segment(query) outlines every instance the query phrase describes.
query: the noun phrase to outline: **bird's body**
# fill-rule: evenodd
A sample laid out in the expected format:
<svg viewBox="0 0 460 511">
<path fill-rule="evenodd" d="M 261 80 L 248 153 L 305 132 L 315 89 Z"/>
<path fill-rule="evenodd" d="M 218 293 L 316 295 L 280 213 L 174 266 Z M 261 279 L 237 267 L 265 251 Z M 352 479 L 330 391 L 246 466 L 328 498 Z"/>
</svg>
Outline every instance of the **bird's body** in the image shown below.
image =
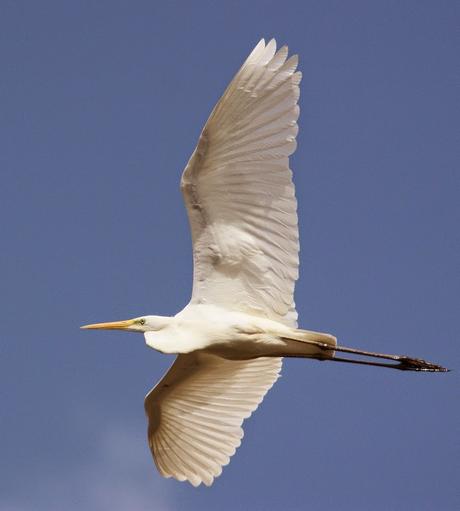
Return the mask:
<svg viewBox="0 0 460 511">
<path fill-rule="evenodd" d="M 352 361 L 401 369 L 439 371 L 441 367 L 408 357 L 370 353 L 337 346 L 333 335 L 298 329 L 293 288 L 298 277 L 299 249 L 297 206 L 289 160 L 296 147 L 300 74 L 297 70 L 297 56 L 288 57 L 287 46 L 277 50 L 274 39 L 266 45 L 262 39 L 251 53 L 222 96 L 210 116 L 182 176 L 181 186 L 189 217 L 193 242 L 194 278 L 191 302 L 173 317 L 145 316 L 125 321 L 89 325 L 83 328 L 119 329 L 144 333 L 147 345 L 162 353 L 179 354 L 164 378 L 145 398 L 145 408 L 148 419 L 148 440 L 157 467 L 163 476 L 210 486 L 239 445 L 243 435 L 241 424 L 256 408 L 279 375 L 283 357 L 301 357 L 350 362 L 335 355 L 339 351 L 398 361 L 399 365 L 376 362 Z"/>
<path fill-rule="evenodd" d="M 199 350 L 231 360 L 247 360 L 263 356 L 280 357 L 298 354 L 299 356 L 316 355 L 322 350 L 317 346 L 302 342 L 303 339 L 321 341 L 335 345 L 335 338 L 328 334 L 299 330 L 285 325 L 280 322 L 236 311 L 230 311 L 214 305 L 192 305 L 186 307 L 174 317 L 159 319 L 163 327 L 159 330 L 149 330 L 144 333 L 147 346 L 164 353 L 171 354 L 186 354 Z M 149 316 L 145 316 L 146 325 L 149 329 Z M 156 322 L 153 318 L 152 325 Z M 324 354 L 325 359 L 329 356 Z"/>
</svg>

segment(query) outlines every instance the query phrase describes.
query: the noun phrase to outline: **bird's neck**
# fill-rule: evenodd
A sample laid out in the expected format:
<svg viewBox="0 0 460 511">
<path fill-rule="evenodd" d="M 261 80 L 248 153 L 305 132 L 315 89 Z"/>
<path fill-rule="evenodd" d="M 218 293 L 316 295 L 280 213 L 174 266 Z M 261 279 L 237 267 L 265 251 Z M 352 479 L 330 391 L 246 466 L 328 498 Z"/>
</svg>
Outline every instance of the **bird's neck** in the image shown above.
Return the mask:
<svg viewBox="0 0 460 511">
<path fill-rule="evenodd" d="M 160 331 L 164 329 L 170 325 L 174 322 L 174 317 L 166 316 L 161 316 L 154 315 L 150 316 L 147 316 L 147 325 L 149 328 L 149 330 Z"/>
</svg>

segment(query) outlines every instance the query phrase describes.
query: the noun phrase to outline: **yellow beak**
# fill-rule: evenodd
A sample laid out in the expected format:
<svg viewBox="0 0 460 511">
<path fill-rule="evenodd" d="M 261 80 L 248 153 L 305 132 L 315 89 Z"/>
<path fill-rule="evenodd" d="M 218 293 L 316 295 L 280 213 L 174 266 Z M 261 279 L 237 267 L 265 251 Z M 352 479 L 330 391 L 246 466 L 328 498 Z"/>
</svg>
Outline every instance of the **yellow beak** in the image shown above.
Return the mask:
<svg viewBox="0 0 460 511">
<path fill-rule="evenodd" d="M 82 329 L 107 329 L 111 330 L 113 329 L 124 330 L 128 329 L 135 324 L 135 320 L 127 320 L 123 321 L 111 322 L 91 324 L 79 327 Z"/>
</svg>

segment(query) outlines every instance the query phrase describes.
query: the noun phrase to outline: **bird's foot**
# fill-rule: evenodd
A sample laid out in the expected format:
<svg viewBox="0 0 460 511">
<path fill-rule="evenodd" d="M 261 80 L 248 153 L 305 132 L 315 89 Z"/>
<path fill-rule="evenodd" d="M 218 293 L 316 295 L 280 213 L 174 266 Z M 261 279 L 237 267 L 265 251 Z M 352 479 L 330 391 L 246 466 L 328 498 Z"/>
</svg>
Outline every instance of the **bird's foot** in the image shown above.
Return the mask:
<svg viewBox="0 0 460 511">
<path fill-rule="evenodd" d="M 439 365 L 428 362 L 422 359 L 413 358 L 405 356 L 402 356 L 398 358 L 399 365 L 395 366 L 398 369 L 403 370 L 407 370 L 429 372 L 449 372 L 450 370 Z"/>
</svg>

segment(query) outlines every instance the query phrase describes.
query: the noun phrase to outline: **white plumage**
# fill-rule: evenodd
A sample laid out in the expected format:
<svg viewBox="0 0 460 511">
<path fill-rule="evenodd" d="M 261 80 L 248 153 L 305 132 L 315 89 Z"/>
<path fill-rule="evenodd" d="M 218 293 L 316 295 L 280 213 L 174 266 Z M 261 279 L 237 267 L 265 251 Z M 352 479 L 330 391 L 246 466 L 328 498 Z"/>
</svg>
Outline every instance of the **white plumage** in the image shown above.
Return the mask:
<svg viewBox="0 0 460 511">
<path fill-rule="evenodd" d="M 298 278 L 299 246 L 297 206 L 288 157 L 296 148 L 300 72 L 296 71 L 298 56 L 288 58 L 288 48 L 284 46 L 276 52 L 276 43 L 272 39 L 267 45 L 261 39 L 236 75 L 213 110 L 201 134 L 197 145 L 182 175 L 181 187 L 188 212 L 192 234 L 194 267 L 193 291 L 190 303 L 174 317 L 147 316 L 127 321 L 89 325 L 83 328 L 112 328 L 144 332 L 147 345 L 161 352 L 179 354 L 169 371 L 145 399 L 149 444 L 159 472 L 164 476 L 188 481 L 195 486 L 201 483 L 210 485 L 233 455 L 243 436 L 242 423 L 257 407 L 279 376 L 283 356 L 308 356 L 320 353 L 319 347 L 301 341 L 318 340 L 335 346 L 335 337 L 325 334 L 297 330 L 297 315 L 293 297 L 295 282 Z"/>
<path fill-rule="evenodd" d="M 293 299 L 294 286 L 298 275 L 298 254 L 299 248 L 296 203 L 288 156 L 295 151 L 296 145 L 300 72 L 296 72 L 297 55 L 286 60 L 288 53 L 287 46 L 275 53 L 276 43 L 272 39 L 266 46 L 262 39 L 255 48 L 234 78 L 211 114 L 201 134 L 198 144 L 183 173 L 181 185 L 188 211 L 192 233 L 194 257 L 194 281 L 191 304 L 209 303 L 280 321 L 295 327 L 296 314 Z"/>
<path fill-rule="evenodd" d="M 163 476 L 174 477 L 180 481 L 187 480 L 196 486 L 202 482 L 207 485 L 212 484 L 214 478 L 221 474 L 223 466 L 229 463 L 230 458 L 240 444 L 243 436 L 242 422 L 251 415 L 278 377 L 281 366 L 281 358 L 260 358 L 248 361 L 231 361 L 204 353 L 192 353 L 185 355 L 180 355 L 163 379 L 146 397 L 145 407 L 149 422 L 148 434 L 149 442 L 158 469 Z"/>
<path fill-rule="evenodd" d="M 370 353 L 337 346 L 333 335 L 297 329 L 297 317 L 293 295 L 298 272 L 299 243 L 295 193 L 288 159 L 296 147 L 300 72 L 296 71 L 297 55 L 288 58 L 287 46 L 277 52 L 274 39 L 267 44 L 261 40 L 236 75 L 209 117 L 182 177 L 181 186 L 188 212 L 192 234 L 194 266 L 193 292 L 190 303 L 174 317 L 146 316 L 119 322 L 93 324 L 82 328 L 120 329 L 144 333 L 147 345 L 161 352 L 179 354 L 164 378 L 145 398 L 149 444 L 159 472 L 164 476 L 188 481 L 196 486 L 202 483 L 210 485 L 235 452 L 243 436 L 242 423 L 257 407 L 280 374 L 283 356 L 305 357 L 383 366 L 409 370 L 443 370 L 438 366 L 406 357 Z M 335 350 L 400 361 L 399 365 L 335 358 Z"/>
<path fill-rule="evenodd" d="M 228 309 L 273 319 L 295 327 L 297 316 L 293 299 L 294 287 L 298 274 L 298 255 L 299 247 L 297 208 L 288 157 L 296 148 L 300 72 L 296 72 L 297 55 L 287 60 L 287 46 L 276 52 L 276 43 L 272 39 L 267 45 L 261 39 L 232 81 L 211 114 L 201 134 L 198 144 L 183 173 L 181 187 L 188 212 L 192 232 L 194 265 L 193 293 L 189 308 L 199 304 L 212 304 Z M 203 482 L 209 486 L 239 446 L 243 433 L 240 425 L 256 408 L 278 377 L 281 369 L 281 358 L 275 358 L 233 361 L 210 355 L 192 353 L 180 356 L 160 384 L 147 396 L 145 405 L 149 421 L 149 442 L 160 473 L 196 484 Z"/>
</svg>

